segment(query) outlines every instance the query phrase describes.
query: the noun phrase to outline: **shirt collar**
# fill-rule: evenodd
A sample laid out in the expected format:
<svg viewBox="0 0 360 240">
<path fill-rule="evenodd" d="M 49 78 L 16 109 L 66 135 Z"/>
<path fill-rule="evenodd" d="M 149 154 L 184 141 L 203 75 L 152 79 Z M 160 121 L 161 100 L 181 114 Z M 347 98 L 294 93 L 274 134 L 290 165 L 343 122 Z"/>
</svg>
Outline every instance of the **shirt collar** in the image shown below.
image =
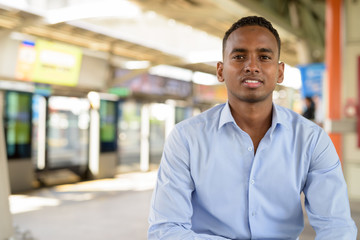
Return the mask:
<svg viewBox="0 0 360 240">
<path fill-rule="evenodd" d="M 288 125 L 288 124 L 286 120 L 286 116 L 284 116 L 284 113 L 281 107 L 273 103 L 273 107 L 272 120 L 271 132 L 273 132 L 277 125 L 283 125 L 286 129 Z M 218 129 L 219 129 L 224 125 L 227 123 L 232 122 L 235 124 L 237 124 L 236 123 L 231 113 L 231 112 L 228 100 L 222 109 L 220 117 Z"/>
<path fill-rule="evenodd" d="M 227 123 L 232 122 L 235 124 L 237 124 L 236 123 L 231 113 L 229 104 L 227 101 L 223 108 L 220 116 L 218 129 L 219 129 L 224 125 Z"/>
<path fill-rule="evenodd" d="M 277 127 L 275 126 L 279 125 L 283 126 L 288 129 L 289 127 L 289 120 L 287 116 L 286 118 L 286 114 L 283 109 L 283 108 L 273 103 L 272 124 L 271 129 L 272 127 L 272 131 Z"/>
</svg>

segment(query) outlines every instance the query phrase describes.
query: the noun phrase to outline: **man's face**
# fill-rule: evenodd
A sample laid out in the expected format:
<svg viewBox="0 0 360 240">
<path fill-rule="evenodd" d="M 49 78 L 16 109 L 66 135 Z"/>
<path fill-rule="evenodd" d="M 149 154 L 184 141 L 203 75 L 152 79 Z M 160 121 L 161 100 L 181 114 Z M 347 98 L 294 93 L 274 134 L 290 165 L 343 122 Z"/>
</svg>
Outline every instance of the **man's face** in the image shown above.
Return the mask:
<svg viewBox="0 0 360 240">
<path fill-rule="evenodd" d="M 227 87 L 229 102 L 238 101 L 252 103 L 267 101 L 272 102 L 272 93 L 277 83 L 283 82 L 284 64 L 278 62 L 279 56 L 277 43 L 276 39 L 268 29 L 258 26 L 247 26 L 239 28 L 230 34 L 226 44 L 223 55 L 223 62 L 218 62 L 217 69 L 218 80 L 225 83 Z"/>
</svg>

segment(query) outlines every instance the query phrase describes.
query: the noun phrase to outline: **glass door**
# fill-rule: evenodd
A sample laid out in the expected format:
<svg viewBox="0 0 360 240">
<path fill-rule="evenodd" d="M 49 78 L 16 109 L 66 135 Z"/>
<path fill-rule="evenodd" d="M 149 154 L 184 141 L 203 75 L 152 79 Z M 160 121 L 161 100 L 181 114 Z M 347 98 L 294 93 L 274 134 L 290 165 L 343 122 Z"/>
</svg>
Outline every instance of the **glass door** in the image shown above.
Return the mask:
<svg viewBox="0 0 360 240">
<path fill-rule="evenodd" d="M 89 125 L 89 110 L 90 106 L 87 99 L 54 96 L 49 98 L 48 108 L 49 107 L 47 142 L 48 149 L 47 160 L 47 166 L 49 169 L 78 167 L 81 166 L 87 166 L 88 160 L 88 151 L 89 137 L 88 133 Z"/>
<path fill-rule="evenodd" d="M 170 106 L 166 104 L 159 103 L 155 103 L 150 105 L 150 133 L 149 137 L 150 151 L 150 169 L 155 169 L 159 166 L 162 154 L 165 141 L 166 133 L 166 121 L 173 113 Z"/>
<path fill-rule="evenodd" d="M 118 172 L 140 171 L 140 139 L 141 127 L 141 109 L 142 105 L 134 101 L 119 102 L 119 108 L 118 129 L 119 133 L 118 135 L 119 139 L 118 144 Z"/>
</svg>

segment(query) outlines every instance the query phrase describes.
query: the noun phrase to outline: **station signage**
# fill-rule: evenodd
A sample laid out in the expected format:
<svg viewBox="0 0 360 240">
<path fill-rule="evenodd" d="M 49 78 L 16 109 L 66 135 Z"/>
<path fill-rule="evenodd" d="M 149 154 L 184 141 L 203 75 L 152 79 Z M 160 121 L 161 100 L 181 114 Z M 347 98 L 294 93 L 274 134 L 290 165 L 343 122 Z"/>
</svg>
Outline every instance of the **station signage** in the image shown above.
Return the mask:
<svg viewBox="0 0 360 240">
<path fill-rule="evenodd" d="M 116 94 L 120 96 L 119 94 L 123 94 L 138 93 L 157 96 L 171 96 L 183 98 L 186 98 L 190 96 L 192 91 L 192 87 L 190 82 L 154 75 L 149 74 L 145 73 L 137 76 L 121 83 L 121 84 L 110 90 L 110 93 Z M 128 72 L 121 69 L 117 71 L 116 75 L 126 74 Z"/>
<path fill-rule="evenodd" d="M 314 64 L 303 65 L 297 66 L 300 70 L 301 74 L 302 86 L 301 92 L 303 97 L 310 97 L 317 96 L 321 97 L 323 92 L 323 82 L 325 70 L 325 64 L 323 63 L 312 63 Z"/>
<path fill-rule="evenodd" d="M 24 41 L 19 48 L 18 58 L 15 76 L 19 79 L 34 82 L 61 85 L 72 86 L 77 86 L 81 65 L 82 53 L 80 48 L 64 44 L 39 39 L 35 42 Z"/>
</svg>

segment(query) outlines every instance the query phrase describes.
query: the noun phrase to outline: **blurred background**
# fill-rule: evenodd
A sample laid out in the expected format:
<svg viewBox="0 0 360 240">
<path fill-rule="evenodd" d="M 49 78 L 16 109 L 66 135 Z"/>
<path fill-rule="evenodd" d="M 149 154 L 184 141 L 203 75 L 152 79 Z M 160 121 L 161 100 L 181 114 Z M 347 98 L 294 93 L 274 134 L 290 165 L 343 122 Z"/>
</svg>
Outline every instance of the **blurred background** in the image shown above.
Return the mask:
<svg viewBox="0 0 360 240">
<path fill-rule="evenodd" d="M 274 102 L 298 112 L 323 127 L 329 134 L 339 154 L 348 186 L 354 221 L 360 223 L 360 109 L 360 31 L 358 27 L 360 0 L 100 0 L 0 0 L 0 177 L 0 239 L 146 239 L 148 209 L 165 139 L 175 124 L 227 100 L 226 88 L 216 79 L 216 63 L 222 60 L 222 38 L 226 30 L 239 18 L 250 15 L 260 15 L 270 20 L 279 32 L 282 42 L 280 60 L 286 63 L 284 82 L 276 87 Z M 314 234 L 306 220 L 302 239 L 314 239 Z"/>
</svg>

